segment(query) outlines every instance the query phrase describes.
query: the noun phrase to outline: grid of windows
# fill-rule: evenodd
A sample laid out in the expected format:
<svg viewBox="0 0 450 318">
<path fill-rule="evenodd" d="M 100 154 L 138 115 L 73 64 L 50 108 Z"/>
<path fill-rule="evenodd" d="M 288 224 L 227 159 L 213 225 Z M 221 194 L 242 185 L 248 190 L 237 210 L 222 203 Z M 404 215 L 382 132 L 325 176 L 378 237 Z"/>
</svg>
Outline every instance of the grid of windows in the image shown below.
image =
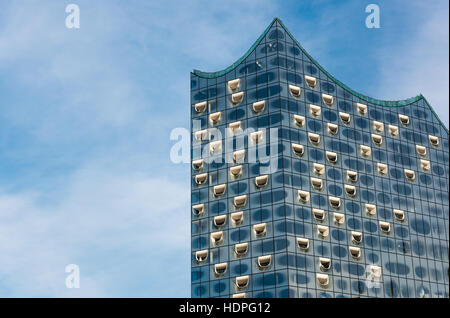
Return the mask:
<svg viewBox="0 0 450 318">
<path fill-rule="evenodd" d="M 448 133 L 441 125 L 423 98 L 407 106 L 389 107 L 368 103 L 348 92 L 325 75 L 301 50 L 279 22 L 275 20 L 254 50 L 242 63 L 224 75 L 216 78 L 204 78 L 191 73 L 192 154 L 192 297 L 448 297 L 449 278 L 448 261 L 449 170 Z M 265 160 L 250 161 L 252 153 Z"/>
</svg>

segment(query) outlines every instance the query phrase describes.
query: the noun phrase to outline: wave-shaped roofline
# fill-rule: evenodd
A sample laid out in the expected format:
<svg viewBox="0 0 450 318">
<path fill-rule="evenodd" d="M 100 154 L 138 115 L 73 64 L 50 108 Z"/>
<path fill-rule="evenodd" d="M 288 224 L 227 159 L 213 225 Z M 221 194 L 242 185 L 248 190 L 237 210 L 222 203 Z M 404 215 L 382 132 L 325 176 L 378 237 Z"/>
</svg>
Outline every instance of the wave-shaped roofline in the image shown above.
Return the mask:
<svg viewBox="0 0 450 318">
<path fill-rule="evenodd" d="M 238 66 L 254 51 L 261 41 L 266 35 L 275 22 L 279 22 L 281 26 L 295 42 L 302 52 L 304 54 L 310 59 L 312 63 L 316 66 L 334 82 L 355 96 L 369 103 L 382 106 L 395 107 L 406 106 L 423 99 L 444 129 L 449 134 L 448 130 L 434 110 L 422 94 L 402 100 L 397 100 L 393 101 L 376 99 L 357 92 L 345 84 L 338 80 L 326 70 L 307 52 L 290 32 L 279 18 L 275 17 L 268 27 L 265 30 L 258 38 L 245 54 L 230 66 L 220 71 L 214 72 L 205 72 L 194 69 L 193 73 L 197 76 L 204 78 L 216 78 L 224 75 L 235 69 Z"/>
</svg>

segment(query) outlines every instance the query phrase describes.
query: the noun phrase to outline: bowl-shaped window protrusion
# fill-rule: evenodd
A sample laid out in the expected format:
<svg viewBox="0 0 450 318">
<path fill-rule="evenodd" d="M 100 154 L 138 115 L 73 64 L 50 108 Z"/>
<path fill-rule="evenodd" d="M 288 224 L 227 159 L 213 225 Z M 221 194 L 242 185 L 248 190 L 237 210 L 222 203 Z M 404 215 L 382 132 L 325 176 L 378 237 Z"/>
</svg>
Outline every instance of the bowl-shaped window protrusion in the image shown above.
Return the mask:
<svg viewBox="0 0 450 318">
<path fill-rule="evenodd" d="M 299 127 L 303 127 L 305 123 L 305 118 L 304 116 L 296 115 L 294 114 L 293 116 L 295 125 Z"/>
<path fill-rule="evenodd" d="M 361 232 L 353 231 L 351 232 L 351 236 L 352 240 L 351 238 L 353 244 L 360 244 L 362 241 L 362 234 Z"/>
<path fill-rule="evenodd" d="M 253 226 L 253 229 L 256 236 L 259 237 L 265 236 L 266 232 L 266 223 L 261 223 Z"/>
<path fill-rule="evenodd" d="M 379 221 L 379 225 L 382 232 L 387 234 L 390 233 L 390 223 L 382 221 Z"/>
<path fill-rule="evenodd" d="M 316 85 L 316 78 L 311 76 L 305 75 L 305 79 L 306 83 L 310 88 L 314 89 Z"/>
<path fill-rule="evenodd" d="M 310 193 L 306 191 L 300 190 L 298 190 L 298 200 L 302 203 L 306 203 L 308 202 L 310 197 Z"/>
<path fill-rule="evenodd" d="M 302 157 L 304 153 L 304 149 L 303 145 L 293 143 L 292 145 L 292 149 L 294 154 L 299 157 Z"/>
<path fill-rule="evenodd" d="M 360 115 L 365 115 L 367 112 L 367 105 L 365 104 L 360 103 L 356 103 L 357 107 L 357 110 Z"/>
<path fill-rule="evenodd" d="M 409 117 L 405 115 L 400 114 L 398 115 L 400 122 L 403 124 L 401 125 L 408 126 L 409 124 Z"/>
<path fill-rule="evenodd" d="M 266 255 L 258 257 L 257 261 L 259 269 L 262 270 L 266 269 L 270 266 L 271 262 L 271 255 Z"/>
<path fill-rule="evenodd" d="M 239 93 L 232 94 L 232 102 L 235 104 L 240 104 L 238 103 L 242 102 L 244 96 L 244 92 L 237 92 Z"/>
<path fill-rule="evenodd" d="M 238 90 L 240 87 L 240 79 L 238 79 L 240 78 L 228 81 L 228 87 L 231 91 Z"/>
<path fill-rule="evenodd" d="M 289 85 L 289 89 L 290 93 L 292 96 L 297 98 L 300 97 L 301 93 L 301 88 L 297 86 L 291 85 Z"/>
<path fill-rule="evenodd" d="M 194 106 L 194 108 L 197 113 L 201 113 L 205 111 L 206 110 L 207 102 L 205 101 L 197 103 Z"/>
<path fill-rule="evenodd" d="M 204 263 L 206 261 L 208 254 L 208 250 L 200 250 L 202 251 L 197 251 L 195 254 L 196 262 L 199 264 Z"/>
<path fill-rule="evenodd" d="M 264 111 L 265 107 L 265 101 L 263 101 L 265 100 L 253 103 L 253 111 L 256 113 L 260 113 Z"/>
<path fill-rule="evenodd" d="M 333 96 L 326 94 L 322 94 L 322 99 L 325 105 L 329 106 L 330 108 L 333 104 L 334 100 Z"/>
<path fill-rule="evenodd" d="M 327 130 L 329 135 L 336 135 L 338 131 L 338 125 L 330 123 L 328 123 L 327 126 Z"/>
<path fill-rule="evenodd" d="M 366 203 L 365 206 L 365 213 L 370 216 L 375 216 L 376 214 L 376 205 Z"/>
<path fill-rule="evenodd" d="M 214 269 L 215 275 L 216 277 L 220 277 L 224 275 L 226 275 L 225 274 L 227 270 L 228 265 L 225 261 L 224 263 L 219 263 L 214 265 Z"/>
</svg>

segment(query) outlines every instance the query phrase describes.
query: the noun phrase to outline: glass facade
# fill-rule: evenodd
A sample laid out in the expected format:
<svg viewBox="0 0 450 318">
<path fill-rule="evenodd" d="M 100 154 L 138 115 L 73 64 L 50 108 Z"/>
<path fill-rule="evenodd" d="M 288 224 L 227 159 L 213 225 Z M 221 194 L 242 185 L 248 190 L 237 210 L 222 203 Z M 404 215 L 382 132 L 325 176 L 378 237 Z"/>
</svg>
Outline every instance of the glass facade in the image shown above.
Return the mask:
<svg viewBox="0 0 450 318">
<path fill-rule="evenodd" d="M 191 75 L 191 179 L 192 200 L 191 219 L 191 260 L 192 297 L 449 297 L 449 155 L 448 132 L 422 95 L 403 101 L 381 101 L 356 93 L 327 73 L 295 40 L 279 19 L 274 20 L 243 58 L 224 71 L 213 73 L 194 71 Z"/>
</svg>

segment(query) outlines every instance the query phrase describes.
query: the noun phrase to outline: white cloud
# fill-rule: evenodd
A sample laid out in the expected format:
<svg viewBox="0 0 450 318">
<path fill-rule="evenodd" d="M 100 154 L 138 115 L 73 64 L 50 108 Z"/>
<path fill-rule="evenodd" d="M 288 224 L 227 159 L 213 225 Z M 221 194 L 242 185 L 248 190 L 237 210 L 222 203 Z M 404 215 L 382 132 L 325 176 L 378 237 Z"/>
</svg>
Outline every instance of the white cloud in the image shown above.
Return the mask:
<svg viewBox="0 0 450 318">
<path fill-rule="evenodd" d="M 173 296 L 189 296 L 189 244 L 189 185 L 170 181 L 163 178 L 154 178 L 138 173 L 118 174 L 113 170 L 90 166 L 82 169 L 71 175 L 64 191 L 55 191 L 54 196 L 60 197 L 49 204 L 43 200 L 40 192 L 13 194 L 0 192 L 0 242 L 0 277 L 6 277 L 0 290 L 0 296 L 60 296 L 64 297 L 79 296 L 95 297 L 102 296 L 158 296 L 169 290 Z M 65 289 L 65 266 L 71 263 L 79 264 L 81 271 L 81 287 L 78 291 Z M 145 294 L 135 289 L 144 282 L 153 288 Z M 183 286 L 186 288 L 174 289 L 169 286 Z M 161 270 L 172 275 L 163 277 Z"/>
<path fill-rule="evenodd" d="M 384 96 L 388 99 L 402 99 L 414 96 L 422 93 L 448 128 L 449 108 L 449 46 L 448 3 L 446 9 L 442 7 L 443 3 L 433 3 L 415 4 L 421 16 L 427 18 L 418 20 L 420 24 L 416 34 L 392 47 L 381 49 L 379 53 L 382 80 L 378 91 L 380 96 Z"/>
</svg>

